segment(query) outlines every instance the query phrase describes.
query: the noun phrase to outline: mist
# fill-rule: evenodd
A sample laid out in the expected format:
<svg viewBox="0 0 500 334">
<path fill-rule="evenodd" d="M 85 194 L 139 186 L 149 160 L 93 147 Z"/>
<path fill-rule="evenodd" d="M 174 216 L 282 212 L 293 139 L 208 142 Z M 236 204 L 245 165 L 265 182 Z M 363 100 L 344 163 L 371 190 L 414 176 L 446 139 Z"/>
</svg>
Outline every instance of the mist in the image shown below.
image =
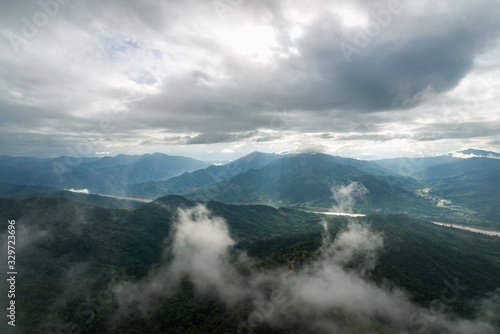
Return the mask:
<svg viewBox="0 0 500 334">
<path fill-rule="evenodd" d="M 333 211 L 342 212 L 351 212 L 354 205 L 357 200 L 365 200 L 365 196 L 369 191 L 362 183 L 351 181 L 347 186 L 341 185 L 335 185 L 331 187 L 332 197 L 337 204 L 333 206 Z"/>
<path fill-rule="evenodd" d="M 164 264 L 151 272 L 143 279 L 137 282 L 117 282 L 115 289 L 119 310 L 117 317 L 122 318 L 137 311 L 144 315 L 150 313 L 158 299 L 171 297 L 178 290 L 182 280 L 186 278 L 193 283 L 196 292 L 201 295 L 214 294 L 222 301 L 228 305 L 234 305 L 246 297 L 244 278 L 236 272 L 230 260 L 230 251 L 236 242 L 230 235 L 226 222 L 222 217 L 213 216 L 204 204 L 192 208 L 178 209 L 177 218 L 172 227 L 171 236 L 165 240 L 165 246 L 163 258 Z M 241 259 L 245 254 L 239 254 Z"/>
<path fill-rule="evenodd" d="M 369 280 L 369 273 L 375 267 L 379 255 L 384 249 L 384 234 L 372 231 L 370 226 L 351 220 L 333 239 L 326 222 L 322 222 L 324 228 L 322 246 L 310 258 L 300 259 L 297 253 L 296 264 L 302 264 L 293 271 L 284 266 L 274 269 L 264 269 L 258 266 L 242 252 L 237 252 L 234 247 L 237 243 L 223 218 L 215 216 L 203 204 L 192 208 L 178 210 L 176 220 L 170 236 L 165 242 L 164 264 L 159 268 L 152 271 L 144 278 L 135 282 L 118 282 L 115 288 L 115 298 L 119 305 L 117 318 L 122 319 L 133 312 L 139 311 L 145 316 L 151 311 L 159 298 L 167 298 L 174 295 L 183 279 L 189 279 L 198 295 L 215 297 L 230 308 L 252 305 L 247 319 L 240 319 L 239 333 L 250 333 L 262 326 L 285 330 L 295 329 L 320 333 L 352 333 L 353 329 L 360 333 L 421 333 L 428 332 L 451 333 L 495 333 L 497 329 L 491 321 L 497 293 L 476 303 L 481 307 L 481 317 L 474 321 L 448 316 L 445 311 L 447 305 L 436 303 L 429 309 L 413 304 L 410 295 L 401 289 L 388 283 L 378 285 Z M 342 188 L 344 209 L 348 209 L 353 196 L 357 196 L 364 187 L 360 184 Z M 244 263 L 247 270 L 245 274 L 235 269 L 235 265 Z"/>
</svg>

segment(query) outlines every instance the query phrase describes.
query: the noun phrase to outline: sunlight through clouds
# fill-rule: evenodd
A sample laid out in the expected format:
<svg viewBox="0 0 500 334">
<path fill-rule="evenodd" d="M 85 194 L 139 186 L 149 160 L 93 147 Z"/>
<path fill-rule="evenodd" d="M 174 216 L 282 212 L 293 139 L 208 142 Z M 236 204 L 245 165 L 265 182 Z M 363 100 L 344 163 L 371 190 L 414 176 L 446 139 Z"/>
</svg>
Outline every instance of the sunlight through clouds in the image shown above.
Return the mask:
<svg viewBox="0 0 500 334">
<path fill-rule="evenodd" d="M 399 155 L 402 151 L 433 146 L 430 154 L 447 152 L 454 141 L 459 146 L 480 144 L 485 149 L 498 150 L 500 120 L 498 116 L 499 63 L 498 58 L 500 26 L 497 19 L 498 4 L 494 1 L 453 3 L 386 1 L 330 1 L 316 0 L 312 2 L 229 2 L 216 8 L 210 3 L 191 1 L 172 3 L 121 1 L 79 3 L 72 2 L 59 6 L 56 14 L 50 16 L 37 4 L 10 4 L 0 15 L 0 74 L 0 98 L 2 154 L 49 156 L 69 154 L 64 148 L 86 140 L 89 132 L 98 129 L 100 140 L 94 140 L 94 152 L 110 151 L 105 147 L 116 147 L 110 154 L 135 153 L 136 147 L 131 143 L 142 143 L 141 152 L 150 143 L 148 150 L 175 152 L 189 151 L 196 156 L 224 150 L 223 143 L 190 144 L 189 139 L 160 141 L 155 134 L 167 131 L 169 138 L 218 134 L 244 137 L 233 155 L 241 156 L 256 148 L 272 152 L 296 150 L 314 143 L 332 153 L 359 153 L 358 146 L 380 157 Z M 51 19 L 36 26 L 33 19 L 44 15 Z M 36 147 L 43 142 L 61 142 L 56 146 Z M 455 124 L 474 124 L 462 132 Z M 105 122 L 113 132 L 99 130 Z M 262 135 L 268 129 L 273 135 Z"/>
</svg>

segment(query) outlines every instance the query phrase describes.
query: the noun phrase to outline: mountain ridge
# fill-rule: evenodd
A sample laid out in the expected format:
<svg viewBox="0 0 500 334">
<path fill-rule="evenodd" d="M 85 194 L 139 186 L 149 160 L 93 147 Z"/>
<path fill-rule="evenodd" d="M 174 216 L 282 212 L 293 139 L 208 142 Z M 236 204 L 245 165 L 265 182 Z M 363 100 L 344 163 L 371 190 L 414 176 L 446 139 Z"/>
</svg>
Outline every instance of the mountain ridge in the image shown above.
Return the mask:
<svg viewBox="0 0 500 334">
<path fill-rule="evenodd" d="M 284 158 L 277 160 L 258 170 L 251 170 L 233 177 L 223 182 L 202 188 L 195 192 L 184 194 L 188 198 L 202 200 L 214 200 L 229 203 L 263 204 L 275 206 L 295 206 L 307 208 L 330 208 L 341 204 L 332 199 L 332 186 L 346 187 L 354 181 L 367 187 L 366 198 L 354 206 L 355 212 L 380 209 L 391 212 L 397 210 L 397 202 L 408 202 L 405 208 L 398 212 L 408 211 L 411 205 L 418 208 L 416 212 L 424 208 L 431 209 L 431 204 L 427 205 L 424 199 L 394 184 L 384 181 L 385 175 L 376 176 L 363 171 L 354 166 L 355 162 L 351 161 L 347 164 L 340 164 L 338 158 L 319 154 L 304 154 Z"/>
<path fill-rule="evenodd" d="M 25 161 L 17 158 L 4 158 L 3 161 L 10 161 L 21 160 L 21 162 L 13 165 L 12 162 L 0 169 L 0 181 L 4 182 L 31 185 L 57 187 L 63 189 L 67 188 L 88 189 L 92 192 L 113 193 L 127 183 L 136 183 L 141 181 L 162 179 L 208 166 L 208 164 L 199 160 L 178 156 L 173 156 L 157 153 L 133 156 L 121 155 L 114 157 L 93 158 L 63 157 L 51 159 L 38 159 Z"/>
</svg>

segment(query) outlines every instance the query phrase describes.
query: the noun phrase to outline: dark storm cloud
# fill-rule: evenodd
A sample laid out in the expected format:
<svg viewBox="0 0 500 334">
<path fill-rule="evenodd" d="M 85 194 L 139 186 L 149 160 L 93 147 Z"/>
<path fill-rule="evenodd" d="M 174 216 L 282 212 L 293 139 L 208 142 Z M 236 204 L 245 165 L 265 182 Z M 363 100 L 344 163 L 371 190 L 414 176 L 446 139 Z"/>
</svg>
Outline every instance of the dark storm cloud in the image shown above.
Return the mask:
<svg viewBox="0 0 500 334">
<path fill-rule="evenodd" d="M 307 32 L 307 37 L 300 45 L 300 50 L 304 55 L 300 62 L 311 72 L 318 75 L 317 81 L 311 74 L 306 82 L 302 81 L 293 90 L 297 97 L 292 107 L 307 109 L 327 109 L 334 108 L 370 111 L 412 107 L 420 101 L 411 100 L 429 86 L 438 94 L 456 86 L 472 67 L 474 58 L 492 41 L 498 36 L 498 25 L 496 21 L 498 6 L 485 5 L 477 7 L 464 6 L 463 12 L 454 11 L 437 13 L 433 12 L 434 8 L 430 6 L 424 17 L 415 16 L 407 7 L 408 2 L 400 2 L 404 12 L 394 16 L 388 27 L 381 28 L 379 35 L 369 39 L 366 47 L 362 48 L 357 47 L 355 40 L 360 30 L 342 32 L 329 13 L 316 21 Z M 359 52 L 352 55 L 350 63 L 346 61 L 339 47 L 341 41 L 357 48 Z M 479 16 L 483 20 L 481 25 L 471 27 L 463 24 L 462 15 L 469 11 L 468 15 Z"/>
<path fill-rule="evenodd" d="M 463 122 L 473 122 L 475 109 L 481 106 L 476 90 L 436 102 L 437 98 L 453 90 L 478 68 L 478 58 L 498 47 L 500 5 L 497 1 L 461 2 L 400 1 L 399 10 L 390 12 L 390 1 L 314 1 L 306 4 L 283 1 L 229 1 L 222 11 L 211 2 L 189 1 L 178 2 L 132 1 L 81 1 L 73 0 L 49 13 L 38 3 L 9 3 L 1 6 L 0 23 L 0 129 L 10 139 L 26 131 L 26 138 L 36 135 L 41 145 L 56 142 L 62 137 L 78 141 L 75 137 L 95 128 L 104 120 L 112 120 L 117 128 L 113 137 L 118 148 L 122 134 L 125 142 L 144 146 L 162 141 L 150 135 L 166 129 L 170 135 L 169 145 L 234 143 L 240 141 L 265 142 L 284 138 L 284 131 L 294 131 L 296 135 L 309 132 L 351 133 L 340 139 L 388 140 L 387 128 L 406 129 L 409 125 L 420 130 L 399 137 L 422 141 L 451 137 L 463 138 L 475 131 L 465 131 L 461 137 L 439 121 L 440 114 L 455 106 L 457 100 L 474 94 L 473 108 L 467 111 Z M 477 124 L 477 131 L 495 135 L 490 128 L 499 121 L 495 117 L 487 122 Z M 32 142 L 19 138 L 17 143 L 7 142 L 21 150 Z M 481 71 L 494 72 L 498 66 L 490 61 Z M 33 24 L 44 15 L 47 20 L 37 28 Z M 270 130 L 278 133 L 254 135 L 258 130 Z M 378 25 L 377 31 L 368 33 L 367 28 Z M 382 12 L 390 14 L 390 18 L 379 19 Z M 61 154 L 60 150 L 54 146 L 53 154 Z M 428 126 L 418 125 L 425 118 Z M 494 88 L 497 76 L 491 76 Z M 186 139 L 172 140 L 176 135 Z M 496 96 L 490 86 L 492 100 Z M 117 120 L 117 112 L 125 115 Z M 440 137 L 435 133 L 448 133 Z"/>
<path fill-rule="evenodd" d="M 422 102 L 418 95 L 430 88 L 435 95 L 453 89 L 472 68 L 474 59 L 498 36 L 497 9 L 492 4 L 477 6 L 463 5 L 462 11 L 434 12 L 431 5 L 423 17 L 415 16 L 405 2 L 400 2 L 404 12 L 393 16 L 391 23 L 381 29 L 380 35 L 373 38 L 367 46 L 352 56 L 352 62 L 347 62 L 339 44 L 344 41 L 353 45 L 359 30 L 343 30 L 333 13 L 325 13 L 305 29 L 304 36 L 295 44 L 299 54 L 280 60 L 274 70 L 258 69 L 253 72 L 243 60 L 227 55 L 225 67 L 234 71 L 235 79 L 227 84 L 213 86 L 200 86 L 200 78 L 207 80 L 210 76 L 196 72 L 166 84 L 162 95 L 156 96 L 152 102 L 145 101 L 144 108 L 154 114 L 160 105 L 171 105 L 174 112 L 157 115 L 171 122 L 186 120 L 183 125 L 200 131 L 196 117 L 210 122 L 209 126 L 232 127 L 243 130 L 268 126 L 269 119 L 261 116 L 278 105 L 285 105 L 291 114 L 295 110 L 350 110 L 354 113 L 414 107 Z M 464 23 L 464 14 L 483 17 L 481 24 L 473 26 Z M 216 52 L 223 52 L 216 44 L 212 50 Z M 376 6 L 364 6 L 377 10 Z M 181 112 L 189 114 L 185 119 Z M 277 24 L 276 29 L 284 28 Z M 241 12 L 246 9 L 242 4 Z"/>
</svg>

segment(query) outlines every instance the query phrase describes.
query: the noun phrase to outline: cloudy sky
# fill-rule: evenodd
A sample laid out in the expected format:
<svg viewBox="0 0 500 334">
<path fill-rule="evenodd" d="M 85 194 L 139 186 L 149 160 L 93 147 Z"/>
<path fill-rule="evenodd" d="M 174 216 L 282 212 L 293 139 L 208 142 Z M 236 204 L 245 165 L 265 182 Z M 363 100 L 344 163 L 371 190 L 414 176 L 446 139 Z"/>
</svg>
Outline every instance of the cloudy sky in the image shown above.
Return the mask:
<svg viewBox="0 0 500 334">
<path fill-rule="evenodd" d="M 296 152 L 315 151 L 362 158 L 433 155 L 468 147 L 500 151 L 500 2 L 493 0 L 464 1 L 356 0 L 343 1 L 245 0 L 186 1 L 76 0 L 0 1 L 0 154 L 47 157 L 65 155 L 89 156 L 161 152 L 214 160 L 232 159 L 253 151 L 276 152 Z"/>
</svg>

